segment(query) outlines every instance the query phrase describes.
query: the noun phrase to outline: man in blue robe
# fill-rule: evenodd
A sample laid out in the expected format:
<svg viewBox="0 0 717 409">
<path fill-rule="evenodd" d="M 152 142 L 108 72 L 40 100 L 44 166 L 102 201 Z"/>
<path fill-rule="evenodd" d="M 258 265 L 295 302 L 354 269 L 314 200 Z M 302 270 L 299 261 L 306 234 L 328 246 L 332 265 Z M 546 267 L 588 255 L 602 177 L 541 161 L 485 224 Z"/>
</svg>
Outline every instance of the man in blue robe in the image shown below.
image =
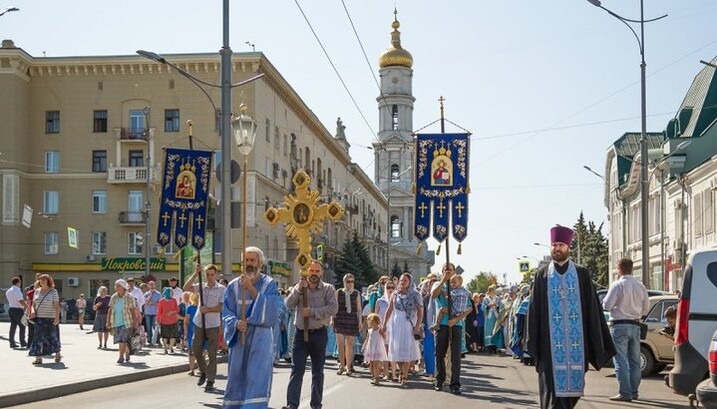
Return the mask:
<svg viewBox="0 0 717 409">
<path fill-rule="evenodd" d="M 233 280 L 226 289 L 222 315 L 225 339 L 229 347 L 228 380 L 223 402 L 223 408 L 259 409 L 268 407 L 271 389 L 273 370 L 273 329 L 279 318 L 281 298 L 277 283 L 267 275 L 260 273 L 262 266 L 266 263 L 263 253 L 258 247 L 247 247 L 245 253 L 246 273 Z M 241 319 L 242 293 L 243 291 L 246 319 Z M 245 338 L 242 344 L 242 333 Z"/>
<path fill-rule="evenodd" d="M 615 355 L 614 345 L 588 271 L 584 267 L 575 265 L 569 258 L 569 250 L 573 234 L 572 229 L 560 226 L 551 229 L 551 250 L 552 262 L 536 271 L 527 319 L 527 353 L 533 357 L 538 375 L 541 409 L 573 409 L 584 392 L 585 374 L 590 363 L 598 371 Z"/>
</svg>

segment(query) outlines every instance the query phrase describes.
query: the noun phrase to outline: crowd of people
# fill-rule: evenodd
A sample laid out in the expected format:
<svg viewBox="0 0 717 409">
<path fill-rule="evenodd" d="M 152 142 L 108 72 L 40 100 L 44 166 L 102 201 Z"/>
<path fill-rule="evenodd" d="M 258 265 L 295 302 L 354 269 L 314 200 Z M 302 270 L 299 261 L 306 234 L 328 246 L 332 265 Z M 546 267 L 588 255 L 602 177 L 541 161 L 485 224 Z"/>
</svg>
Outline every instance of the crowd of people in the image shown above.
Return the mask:
<svg viewBox="0 0 717 409">
<path fill-rule="evenodd" d="M 313 261 L 307 275 L 286 291 L 262 271 L 266 263 L 262 250 L 256 247 L 245 248 L 245 273 L 229 282 L 219 279 L 216 265 L 198 266 L 181 289 L 174 277 L 160 293 L 152 280 L 137 287 L 133 279 L 115 281 L 113 295 L 103 286 L 90 304 L 82 296 L 76 305 L 94 310 L 93 332 L 97 333 L 99 349 L 106 349 L 110 333 L 118 349 L 117 364 L 125 364 L 142 344 L 163 348 L 165 354 L 175 354 L 175 348 L 187 350 L 191 375 L 198 371 L 198 385 L 212 392 L 217 372 L 217 355 L 222 349 L 229 354 L 228 381 L 223 403 L 224 408 L 267 408 L 272 388 L 273 366 L 283 360 L 292 365 L 284 409 L 298 409 L 307 360 L 311 358 L 311 409 L 322 408 L 325 359 L 337 359 L 337 375 L 353 376 L 359 366 L 367 369 L 372 385 L 395 381 L 402 389 L 421 379 L 432 382 L 435 390 L 441 392 L 446 384 L 451 393 L 461 395 L 461 359 L 468 353 L 508 354 L 537 369 L 541 408 L 573 408 L 583 394 L 588 363 L 599 370 L 613 357 L 620 393 L 610 399 L 624 402 L 638 399 L 640 319 L 649 306 L 645 287 L 631 276 L 632 262 L 624 258 L 617 266 L 618 276 L 600 306 L 587 270 L 568 259 L 572 230 L 557 226 L 551 230 L 552 262 L 537 270 L 532 286 L 489 287 L 485 293 L 470 293 L 450 262 L 444 265 L 440 273 L 431 273 L 418 284 L 408 271 L 397 277 L 384 276 L 360 293 L 353 274 L 344 274 L 339 290 L 323 280 L 323 265 Z M 61 320 L 61 300 L 50 275 L 40 274 L 33 285 L 23 291 L 18 277 L 6 294 L 10 309 L 10 347 L 27 349 L 37 366 L 45 356 L 54 355 L 55 363 L 62 360 L 59 324 Z M 603 307 L 611 316 L 609 329 L 603 313 Z M 195 282 L 202 273 L 204 278 L 202 285 Z M 19 328 L 19 344 L 14 341 Z"/>
</svg>

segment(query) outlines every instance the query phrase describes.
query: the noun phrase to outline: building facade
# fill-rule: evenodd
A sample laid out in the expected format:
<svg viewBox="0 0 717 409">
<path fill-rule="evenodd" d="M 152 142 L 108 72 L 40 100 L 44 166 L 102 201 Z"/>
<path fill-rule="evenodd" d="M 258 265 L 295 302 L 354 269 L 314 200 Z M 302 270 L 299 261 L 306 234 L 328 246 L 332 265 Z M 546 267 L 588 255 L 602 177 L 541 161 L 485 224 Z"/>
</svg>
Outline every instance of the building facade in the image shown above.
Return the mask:
<svg viewBox="0 0 717 409">
<path fill-rule="evenodd" d="M 0 50 L 0 119 L 4 125 L 0 130 L 0 190 L 2 198 L 2 220 L 0 234 L 0 287 L 8 287 L 11 276 L 20 275 L 27 286 L 37 272 L 52 273 L 65 298 L 76 298 L 80 293 L 93 294 L 99 285 L 107 285 L 118 277 L 143 276 L 145 251 L 150 251 L 152 275 L 162 281 L 178 275 L 179 265 L 174 247 L 160 249 L 155 242 L 163 147 L 189 147 L 187 120 L 193 120 L 193 148 L 214 150 L 216 162 L 222 161 L 216 107 L 220 97 L 218 89 L 206 89 L 212 104 L 200 90 L 170 67 L 136 56 L 33 57 L 6 39 Z M 326 246 L 325 265 L 330 276 L 338 252 L 355 231 L 362 237 L 379 268 L 386 272 L 387 199 L 349 155 L 344 126 L 338 121 L 336 135 L 329 132 L 262 52 L 235 53 L 231 60 L 235 83 L 263 72 L 266 76 L 233 92 L 232 107 L 235 113 L 243 102 L 257 124 L 256 144 L 247 168 L 249 180 L 247 222 L 249 244 L 261 247 L 270 261 L 269 272 L 285 287 L 298 280 L 298 272 L 293 266 L 298 244 L 287 240 L 281 227 L 272 228 L 261 217 L 268 206 L 283 205 L 283 197 L 290 192 L 293 173 L 302 167 L 312 176 L 312 187 L 319 190 L 325 200 L 339 199 L 348 210 L 341 222 L 327 222 L 323 234 L 313 240 Z M 166 55 L 167 59 L 203 81 L 216 82 L 221 74 L 218 54 Z M 241 229 L 231 230 L 233 271 L 239 271 Z M 202 260 L 207 263 L 219 251 L 220 223 L 208 224 L 216 249 Z M 69 246 L 68 227 L 78 230 L 78 248 Z M 222 203 L 216 178 L 212 178 L 213 204 Z M 25 206 L 32 208 L 30 228 L 22 224 Z M 145 202 L 149 202 L 149 237 L 145 232 L 147 224 Z M 233 189 L 231 201 L 240 200 L 240 190 Z M 241 158 L 235 148 L 232 157 Z M 222 273 L 231 277 L 228 267 Z"/>
<path fill-rule="evenodd" d="M 717 80 L 714 67 L 706 67 L 697 74 L 675 116 L 668 123 L 662 132 L 648 134 L 649 186 L 649 245 L 648 288 L 672 291 L 681 289 L 684 264 L 690 251 L 717 245 L 715 230 L 715 190 L 717 186 L 717 112 Z M 623 256 L 635 261 L 635 275 L 640 278 L 643 267 L 641 257 L 641 222 L 639 133 L 627 133 L 608 148 L 605 172 L 605 202 L 610 218 L 610 257 L 612 267 Z"/>
</svg>

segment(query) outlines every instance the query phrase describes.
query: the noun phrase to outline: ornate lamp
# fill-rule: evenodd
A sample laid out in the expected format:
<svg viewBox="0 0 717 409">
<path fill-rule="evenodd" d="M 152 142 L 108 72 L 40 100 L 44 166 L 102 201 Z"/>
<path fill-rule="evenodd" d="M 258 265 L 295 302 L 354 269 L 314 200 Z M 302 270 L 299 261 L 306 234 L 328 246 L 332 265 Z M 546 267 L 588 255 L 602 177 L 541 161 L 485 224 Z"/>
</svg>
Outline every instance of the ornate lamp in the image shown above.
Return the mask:
<svg viewBox="0 0 717 409">
<path fill-rule="evenodd" d="M 245 104 L 240 104 L 240 115 L 232 119 L 232 129 L 239 152 L 245 157 L 245 163 L 246 161 L 246 157 L 250 154 L 254 147 L 256 132 L 256 123 L 250 116 L 246 115 L 247 108 Z"/>
</svg>

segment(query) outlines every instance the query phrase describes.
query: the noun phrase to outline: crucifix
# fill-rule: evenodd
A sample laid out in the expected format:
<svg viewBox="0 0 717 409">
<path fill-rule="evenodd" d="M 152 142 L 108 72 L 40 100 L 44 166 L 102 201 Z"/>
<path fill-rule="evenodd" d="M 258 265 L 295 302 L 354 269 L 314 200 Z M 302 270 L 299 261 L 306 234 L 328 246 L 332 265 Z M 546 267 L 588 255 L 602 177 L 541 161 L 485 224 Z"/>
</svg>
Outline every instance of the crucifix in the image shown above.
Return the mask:
<svg viewBox="0 0 717 409">
<path fill-rule="evenodd" d="M 458 213 L 458 216 L 459 218 L 462 217 L 462 212 L 465 208 L 465 205 L 464 207 L 460 201 L 456 206 L 456 209 Z"/>
<path fill-rule="evenodd" d="M 344 209 L 338 202 L 334 201 L 328 204 L 321 204 L 320 192 L 309 188 L 311 180 L 304 170 L 299 169 L 292 179 L 295 189 L 295 193 L 287 195 L 285 199 L 285 207 L 277 208 L 271 207 L 264 213 L 264 218 L 271 226 L 280 223 L 284 223 L 287 237 L 297 239 L 299 244 L 299 253 L 295 260 L 300 268 L 301 280 L 307 280 L 309 267 L 313 261 L 311 254 L 312 246 L 312 238 L 311 233 L 321 233 L 323 229 L 323 222 L 328 219 L 334 221 L 338 221 L 343 217 Z M 302 291 L 303 307 L 308 307 L 308 288 Z M 304 340 L 308 343 L 308 318 L 304 317 Z"/>
<path fill-rule="evenodd" d="M 425 210 L 429 209 L 428 208 L 425 204 L 426 203 L 421 203 L 420 207 L 419 205 L 419 210 L 421 210 L 421 218 L 424 218 L 425 216 Z"/>
</svg>

